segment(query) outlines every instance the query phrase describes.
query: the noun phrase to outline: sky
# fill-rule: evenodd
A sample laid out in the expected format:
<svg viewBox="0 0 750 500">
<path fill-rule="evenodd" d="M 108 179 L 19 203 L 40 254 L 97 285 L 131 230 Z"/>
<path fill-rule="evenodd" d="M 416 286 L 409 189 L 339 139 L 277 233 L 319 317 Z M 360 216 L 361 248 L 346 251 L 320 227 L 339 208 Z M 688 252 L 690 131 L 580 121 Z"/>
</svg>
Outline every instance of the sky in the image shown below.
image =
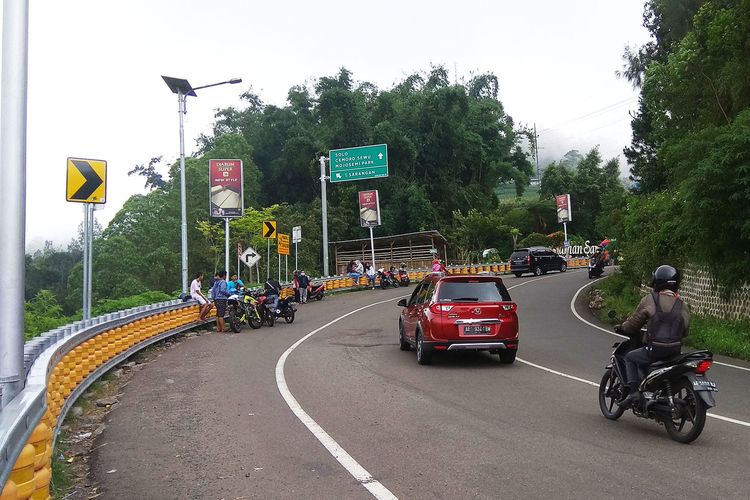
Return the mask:
<svg viewBox="0 0 750 500">
<path fill-rule="evenodd" d="M 37 0 L 30 2 L 27 158 L 27 250 L 41 247 L 46 239 L 64 247 L 75 235 L 83 217 L 82 205 L 65 202 L 66 157 L 102 159 L 108 161 L 107 202 L 95 216 L 105 227 L 130 195 L 144 192 L 142 179 L 126 175 L 131 168 L 161 154 L 168 163 L 179 158 L 177 97 L 168 90 L 160 75 L 186 78 L 194 87 L 240 77 L 243 83 L 206 89 L 188 100 L 185 131 L 187 153 L 193 152 L 198 134 L 210 132 L 216 109 L 242 105 L 239 95 L 251 86 L 264 102 L 283 106 L 290 87 L 336 73 L 342 65 L 352 71 L 354 79 L 389 88 L 410 74 L 441 64 L 450 70 L 452 79 L 470 78 L 472 74 L 491 72 L 499 77 L 499 99 L 517 124 L 537 125 L 541 160 L 554 160 L 573 148 L 585 152 L 598 144 L 605 159 L 619 155 L 630 139 L 629 112 L 637 107 L 637 92 L 614 72 L 621 68 L 624 46 L 644 44 L 648 36 L 641 24 L 643 3 L 591 0 L 474 1 L 382 1 L 378 2 L 294 1 L 261 2 L 234 0 L 66 1 Z M 628 169 L 621 158 L 623 174 Z"/>
</svg>

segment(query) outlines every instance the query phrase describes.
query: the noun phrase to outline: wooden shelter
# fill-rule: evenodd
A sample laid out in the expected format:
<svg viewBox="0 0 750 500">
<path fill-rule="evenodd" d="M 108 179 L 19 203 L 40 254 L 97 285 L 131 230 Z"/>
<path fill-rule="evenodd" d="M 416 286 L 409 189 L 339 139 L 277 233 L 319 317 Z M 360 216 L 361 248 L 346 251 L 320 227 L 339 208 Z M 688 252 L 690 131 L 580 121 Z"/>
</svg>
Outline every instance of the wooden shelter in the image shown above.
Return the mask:
<svg viewBox="0 0 750 500">
<path fill-rule="evenodd" d="M 386 236 L 374 237 L 375 255 L 375 263 L 377 268 L 394 266 L 398 268 L 402 263 L 406 264 L 408 269 L 423 269 L 430 268 L 434 258 L 439 258 L 447 260 L 447 240 L 436 230 Z M 335 261 L 334 270 L 335 274 L 345 274 L 347 265 L 350 261 L 358 259 L 363 262 L 371 262 L 371 245 L 369 237 L 360 239 L 337 241 L 332 242 Z"/>
</svg>

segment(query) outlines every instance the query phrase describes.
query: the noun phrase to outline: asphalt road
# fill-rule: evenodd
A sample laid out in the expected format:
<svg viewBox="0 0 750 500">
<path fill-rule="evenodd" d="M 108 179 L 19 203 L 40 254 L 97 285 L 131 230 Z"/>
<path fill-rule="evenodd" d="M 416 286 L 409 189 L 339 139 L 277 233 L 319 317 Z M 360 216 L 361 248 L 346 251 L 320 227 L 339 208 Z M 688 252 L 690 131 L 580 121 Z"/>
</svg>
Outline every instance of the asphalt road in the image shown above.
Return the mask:
<svg viewBox="0 0 750 500">
<path fill-rule="evenodd" d="M 571 271 L 539 278 L 506 278 L 514 300 L 519 304 L 521 339 L 518 361 L 509 367 L 488 353 L 439 353 L 431 366 L 418 366 L 413 352 L 400 352 L 397 343 L 398 308 L 393 301 L 370 306 L 318 331 L 289 353 L 282 370 L 287 387 L 303 410 L 341 449 L 373 479 L 366 482 L 402 498 L 619 498 L 634 496 L 674 498 L 750 498 L 750 427 L 710 417 L 700 438 L 690 446 L 671 442 L 661 425 L 626 414 L 617 422 L 608 421 L 599 413 L 596 389 L 584 381 L 598 382 L 617 338 L 579 321 L 571 310 L 571 297 L 588 281 L 584 272 Z M 141 370 L 126 388 L 98 442 L 93 463 L 95 479 L 102 484 L 105 498 L 373 498 L 369 491 L 346 470 L 295 415 L 280 394 L 275 373 L 280 356 L 300 338 L 350 311 L 411 292 L 406 289 L 345 294 L 300 307 L 296 323 L 229 335 L 212 334 L 186 340 Z M 716 414 L 750 423 L 750 371 L 715 365 L 708 374 L 719 386 Z M 721 360 L 748 369 L 749 363 Z M 573 380 L 540 367 L 583 379 Z"/>
</svg>

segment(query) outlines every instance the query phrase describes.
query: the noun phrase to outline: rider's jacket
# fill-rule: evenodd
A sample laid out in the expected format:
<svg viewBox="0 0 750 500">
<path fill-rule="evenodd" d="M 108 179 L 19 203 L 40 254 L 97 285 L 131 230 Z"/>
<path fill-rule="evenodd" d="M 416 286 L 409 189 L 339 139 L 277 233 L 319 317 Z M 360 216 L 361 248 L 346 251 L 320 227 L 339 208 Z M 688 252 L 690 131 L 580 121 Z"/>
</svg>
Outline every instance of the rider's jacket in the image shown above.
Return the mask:
<svg viewBox="0 0 750 500">
<path fill-rule="evenodd" d="M 656 304 L 652 294 L 647 294 L 641 301 L 634 312 L 622 325 L 622 329 L 625 334 L 632 337 L 638 335 L 642 327 L 647 324 L 652 317 L 656 314 Z M 671 311 L 677 301 L 682 301 L 678 294 L 670 290 L 664 290 L 659 293 L 659 301 L 661 310 L 666 312 Z M 684 338 L 689 334 L 689 328 L 690 314 L 687 307 L 683 306 L 681 311 L 684 327 Z M 646 343 L 647 339 L 643 337 L 642 342 Z"/>
</svg>

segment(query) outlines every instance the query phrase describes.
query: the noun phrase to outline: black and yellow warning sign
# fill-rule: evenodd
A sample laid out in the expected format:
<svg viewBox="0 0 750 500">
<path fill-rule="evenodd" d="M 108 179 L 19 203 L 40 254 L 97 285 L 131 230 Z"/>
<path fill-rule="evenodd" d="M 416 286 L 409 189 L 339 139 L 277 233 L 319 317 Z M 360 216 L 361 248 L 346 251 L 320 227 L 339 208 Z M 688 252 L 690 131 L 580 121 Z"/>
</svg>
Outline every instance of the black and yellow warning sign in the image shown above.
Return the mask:
<svg viewBox="0 0 750 500">
<path fill-rule="evenodd" d="M 66 200 L 70 202 L 89 203 L 102 204 L 106 203 L 106 178 L 107 162 L 103 160 L 86 159 L 78 158 L 67 158 L 67 165 L 66 188 Z"/>
<path fill-rule="evenodd" d="M 264 221 L 262 225 L 262 230 L 261 232 L 262 238 L 269 239 L 275 239 L 277 236 L 277 225 L 276 221 Z"/>
</svg>

